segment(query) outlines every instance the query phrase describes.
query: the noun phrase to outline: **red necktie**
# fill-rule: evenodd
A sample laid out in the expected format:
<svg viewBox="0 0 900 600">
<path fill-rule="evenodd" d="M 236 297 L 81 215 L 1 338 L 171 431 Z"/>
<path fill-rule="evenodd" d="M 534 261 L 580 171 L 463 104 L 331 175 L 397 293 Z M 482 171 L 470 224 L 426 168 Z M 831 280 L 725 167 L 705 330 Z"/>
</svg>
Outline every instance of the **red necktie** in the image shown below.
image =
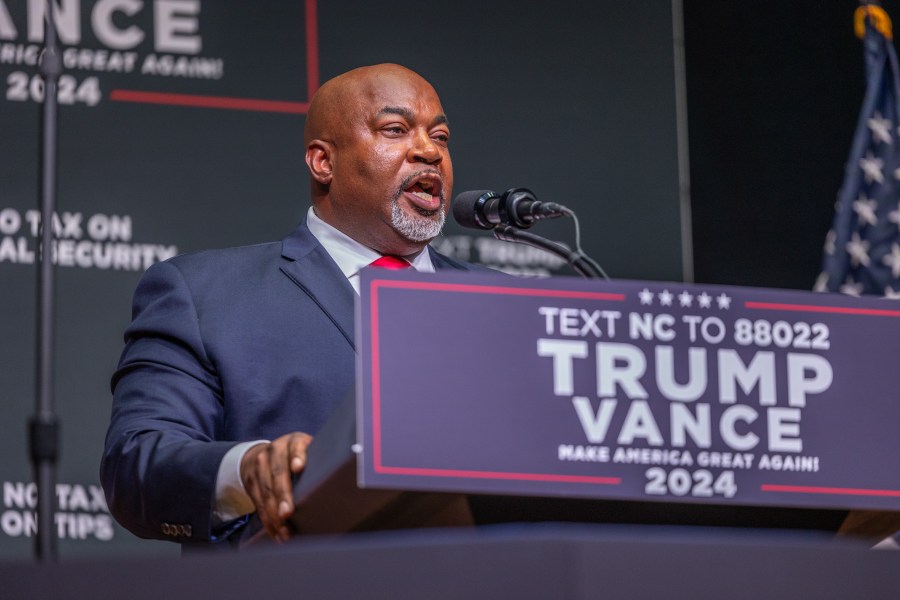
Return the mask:
<svg viewBox="0 0 900 600">
<path fill-rule="evenodd" d="M 410 268 L 412 265 L 404 259 L 394 256 L 386 255 L 377 259 L 370 264 L 371 267 L 383 268 L 391 270 L 400 270 Z"/>
</svg>

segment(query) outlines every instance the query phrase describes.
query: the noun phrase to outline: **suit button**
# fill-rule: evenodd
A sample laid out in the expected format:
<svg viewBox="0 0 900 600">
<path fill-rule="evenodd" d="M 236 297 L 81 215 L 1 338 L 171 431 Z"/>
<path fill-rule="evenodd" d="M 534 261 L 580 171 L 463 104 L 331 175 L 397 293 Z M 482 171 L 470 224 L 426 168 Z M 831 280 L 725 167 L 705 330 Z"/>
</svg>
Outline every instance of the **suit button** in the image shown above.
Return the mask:
<svg viewBox="0 0 900 600">
<path fill-rule="evenodd" d="M 169 524 L 167 523 L 163 523 L 161 528 L 164 535 L 171 535 L 171 528 Z"/>
<path fill-rule="evenodd" d="M 189 524 L 185 526 L 185 534 L 187 537 L 191 537 L 192 535 L 192 528 L 190 524 Z"/>
</svg>

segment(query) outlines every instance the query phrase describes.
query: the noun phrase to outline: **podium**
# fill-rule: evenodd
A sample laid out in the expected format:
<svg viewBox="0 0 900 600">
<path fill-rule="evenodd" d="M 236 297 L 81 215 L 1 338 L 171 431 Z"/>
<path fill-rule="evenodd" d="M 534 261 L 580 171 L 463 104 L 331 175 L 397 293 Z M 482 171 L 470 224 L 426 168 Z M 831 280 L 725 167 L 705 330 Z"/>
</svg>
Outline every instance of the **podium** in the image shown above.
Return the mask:
<svg viewBox="0 0 900 600">
<path fill-rule="evenodd" d="M 0 564 L 0 588 L 8 598 L 89 598 L 97 596 L 138 600 L 215 598 L 219 600 L 294 597 L 337 598 L 427 598 L 433 600 L 467 598 L 567 599 L 628 598 L 637 600 L 665 598 L 794 599 L 898 598 L 897 553 L 868 551 L 856 545 L 825 543 L 813 536 L 763 536 L 753 532 L 694 530 L 690 532 L 645 528 L 551 525 L 527 527 L 499 526 L 490 528 L 370 533 L 337 539 L 299 538 L 272 551 L 265 550 L 154 560 L 79 560 L 50 565 Z"/>
<path fill-rule="evenodd" d="M 297 511 L 290 522 L 299 535 L 532 520 L 718 525 L 836 530 L 848 510 L 878 511 L 893 518 L 900 509 L 900 473 L 893 467 L 900 450 L 900 404 L 894 400 L 900 373 L 891 363 L 900 353 L 900 337 L 892 333 L 900 321 L 900 307 L 886 301 L 800 292 L 649 282 L 601 282 L 566 279 L 524 280 L 488 275 L 363 272 L 357 322 L 358 380 L 355 397 L 348 396 L 310 446 L 308 466 L 294 489 Z"/>
<path fill-rule="evenodd" d="M 295 483 L 294 496 L 296 511 L 288 523 L 296 535 L 322 535 L 428 527 L 473 526 L 472 516 L 465 496 L 460 494 L 422 493 L 397 490 L 361 489 L 357 484 L 355 393 L 349 393 L 317 434 L 307 453 L 307 467 Z M 254 516 L 241 536 L 241 547 L 265 544 L 267 540 L 258 518 Z"/>
</svg>

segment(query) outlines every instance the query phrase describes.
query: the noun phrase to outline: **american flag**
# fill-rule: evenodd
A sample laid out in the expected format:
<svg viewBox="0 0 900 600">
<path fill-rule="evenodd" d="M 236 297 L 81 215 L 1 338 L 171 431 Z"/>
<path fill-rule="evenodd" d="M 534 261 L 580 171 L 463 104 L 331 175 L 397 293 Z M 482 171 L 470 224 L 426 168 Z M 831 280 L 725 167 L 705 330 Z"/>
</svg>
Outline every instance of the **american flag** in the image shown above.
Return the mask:
<svg viewBox="0 0 900 600">
<path fill-rule="evenodd" d="M 822 271 L 815 285 L 815 291 L 840 292 L 853 295 L 872 294 L 900 299 L 900 126 L 900 79 L 897 56 L 892 40 L 890 19 L 879 6 L 865 5 L 858 8 L 856 18 L 857 34 L 864 38 L 867 87 L 842 186 L 839 192 L 833 225 L 826 238 Z"/>
</svg>

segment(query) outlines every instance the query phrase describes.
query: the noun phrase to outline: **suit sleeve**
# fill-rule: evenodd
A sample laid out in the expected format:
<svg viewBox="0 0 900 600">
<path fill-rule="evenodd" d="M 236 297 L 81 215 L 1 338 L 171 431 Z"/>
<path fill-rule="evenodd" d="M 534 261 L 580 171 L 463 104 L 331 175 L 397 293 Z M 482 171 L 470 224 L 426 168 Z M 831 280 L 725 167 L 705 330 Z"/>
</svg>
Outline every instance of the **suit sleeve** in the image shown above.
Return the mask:
<svg viewBox="0 0 900 600">
<path fill-rule="evenodd" d="M 133 320 L 125 333 L 125 346 L 117 369 L 112 379 L 113 405 L 101 466 L 101 480 L 111 512 L 121 524 L 138 536 L 186 542 L 205 542 L 223 540 L 230 532 L 227 527 L 213 532 L 211 517 L 218 467 L 224 455 L 236 442 L 220 442 L 224 419 L 222 384 L 215 366 L 205 350 L 195 300 L 182 273 L 172 261 L 151 266 L 140 282 L 134 295 Z"/>
</svg>

